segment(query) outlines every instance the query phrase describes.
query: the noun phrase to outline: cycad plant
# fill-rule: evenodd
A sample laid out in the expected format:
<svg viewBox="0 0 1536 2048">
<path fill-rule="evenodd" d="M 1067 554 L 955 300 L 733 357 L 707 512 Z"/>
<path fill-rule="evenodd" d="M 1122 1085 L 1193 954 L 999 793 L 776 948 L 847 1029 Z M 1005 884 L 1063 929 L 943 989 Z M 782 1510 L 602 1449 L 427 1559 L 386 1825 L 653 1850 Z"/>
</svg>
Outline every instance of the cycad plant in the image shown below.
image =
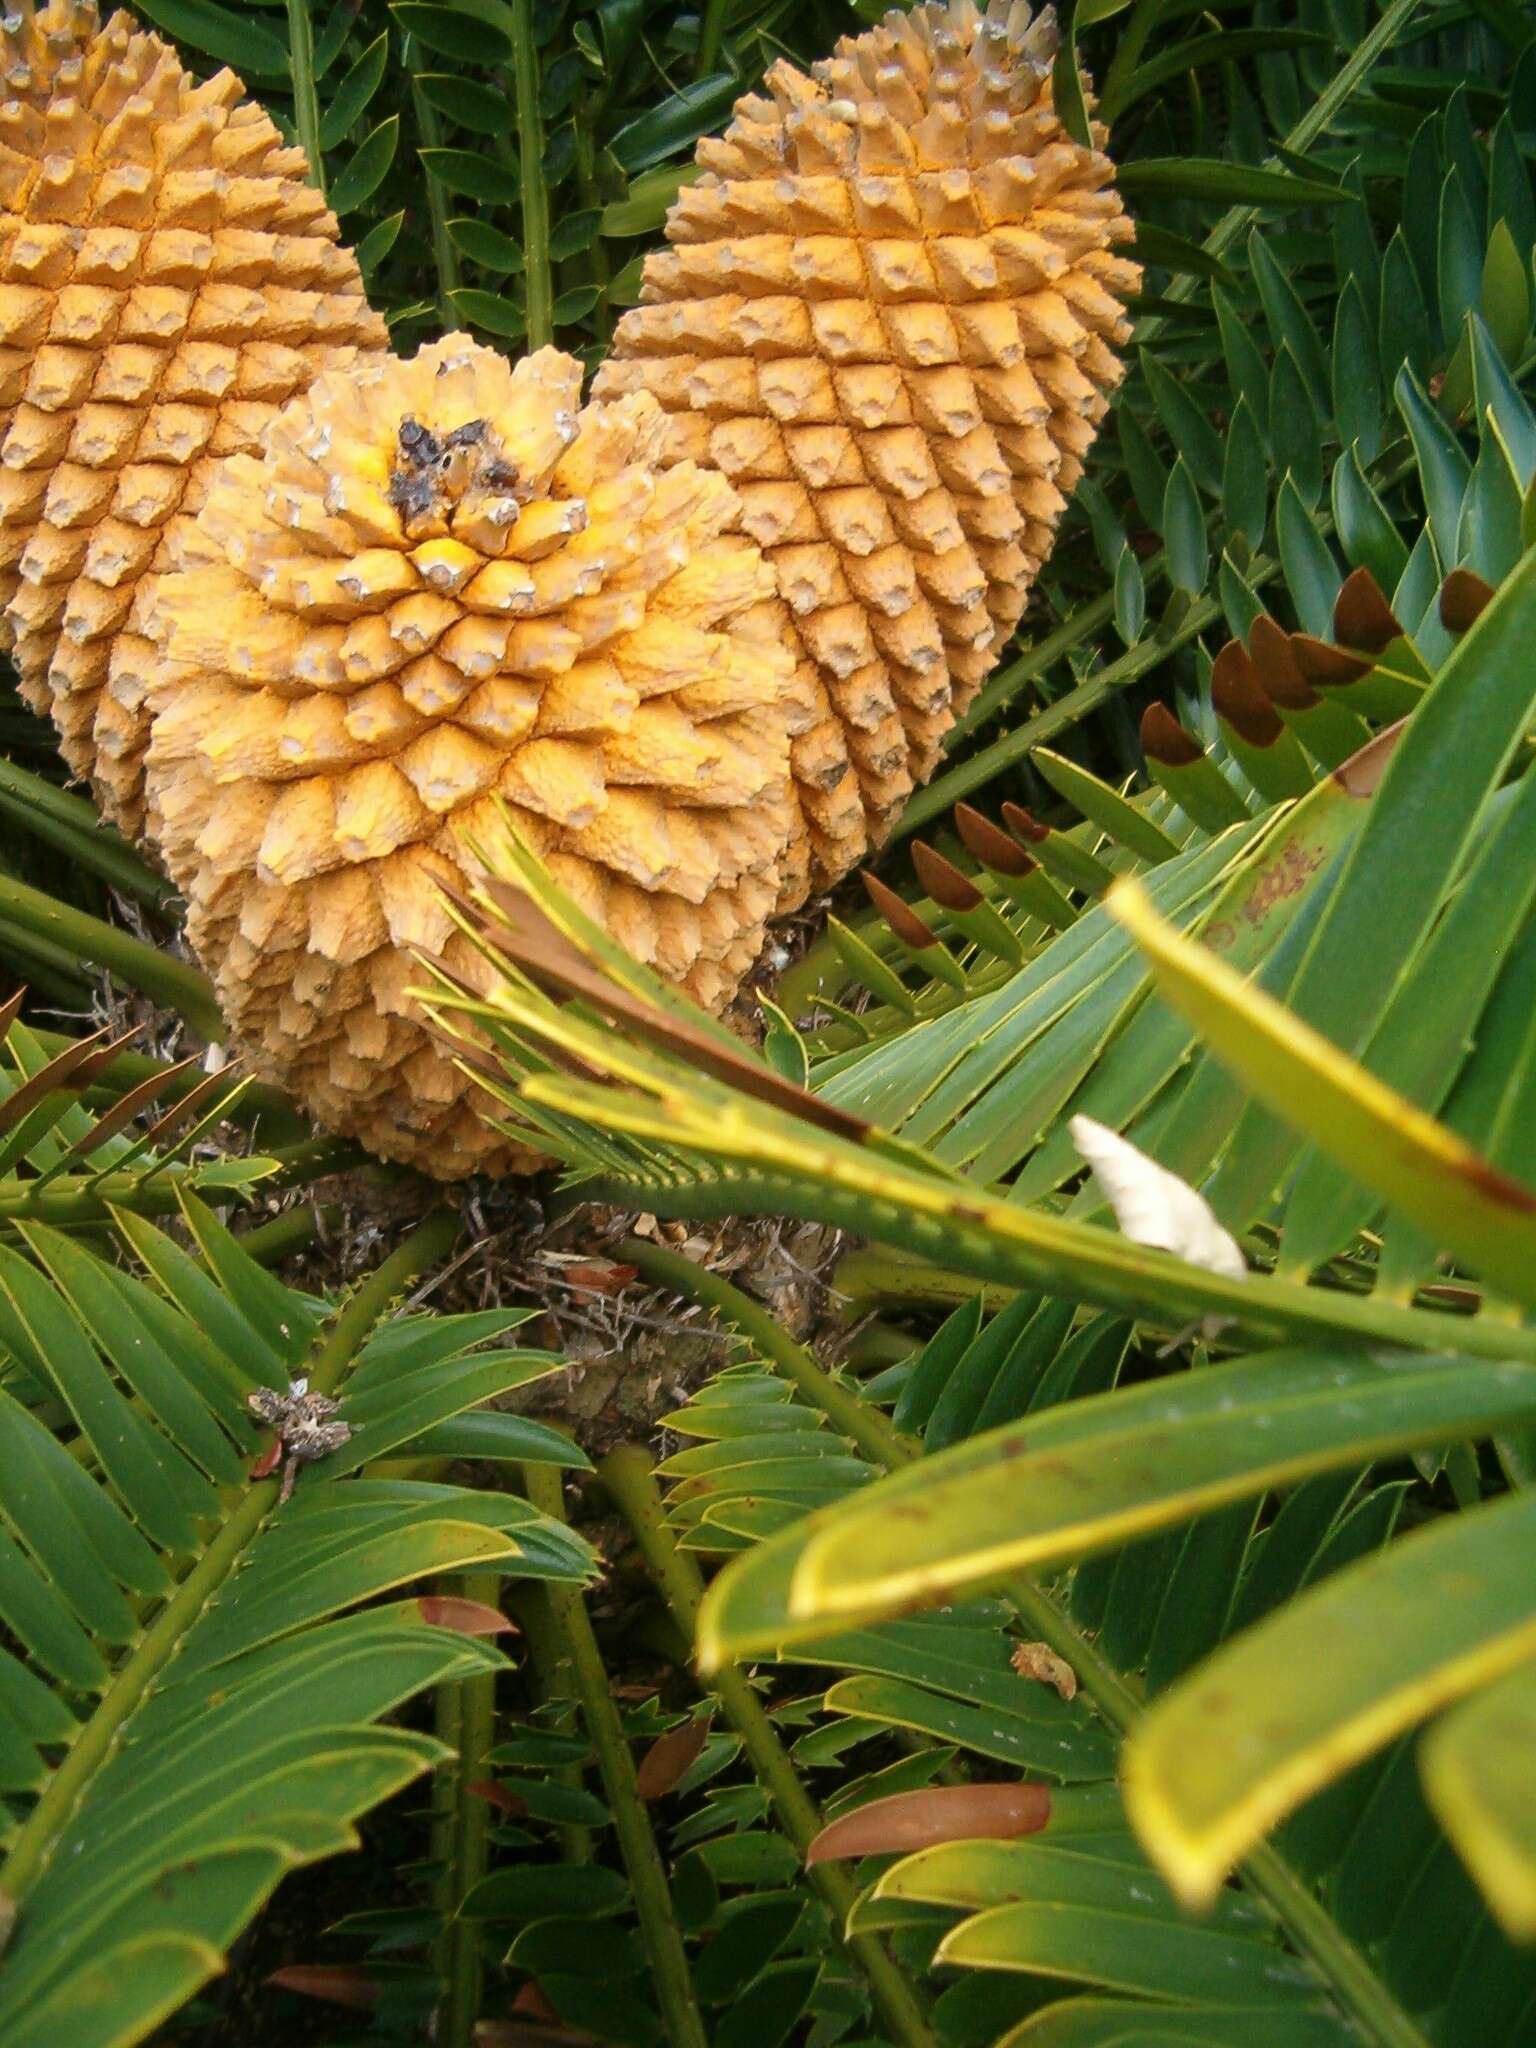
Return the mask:
<svg viewBox="0 0 1536 2048">
<path fill-rule="evenodd" d="M 0 952 L 11 968 L 0 1096 L 0 2037 L 23 2048 L 313 2038 L 491 2048 L 586 2041 L 707 2048 L 1522 2047 L 1536 2027 L 1531 1478 L 1536 1449 L 1533 844 L 1536 20 L 1522 4 L 1255 0 L 1219 10 L 1078 0 L 1051 66 L 1052 117 L 1080 149 L 1105 122 L 1142 269 L 1122 382 L 1016 638 L 985 676 L 956 654 L 966 603 L 928 588 L 959 719 L 922 728 L 927 787 L 819 847 L 886 834 L 823 914 L 797 920 L 728 1025 L 694 1006 L 559 845 L 487 802 L 390 995 L 428 1004 L 432 1069 L 500 1126 L 473 1154 L 554 1162 L 544 1181 L 443 1189 L 307 1126 L 300 1070 L 242 1079 L 166 878 L 63 783 L 49 730 L 13 701 L 0 728 Z M 572 8 L 495 0 L 144 3 L 195 79 L 228 62 L 307 162 L 399 351 L 453 328 L 514 356 L 554 341 L 596 368 L 706 137 L 781 54 L 808 67 L 864 17 L 814 0 Z M 703 1347 L 711 1362 L 647 1430 L 570 1432 L 583 1385 L 529 1316 L 574 1305 L 657 1380 Z M 329 994 L 264 874 L 261 903 L 207 897 L 289 1032 Z M 788 501 L 704 343 L 660 396 L 682 440 L 736 449 L 749 508 Z M 62 485 L 42 552 L 11 564 L 84 673 L 135 654 L 64 622 L 76 571 Z M 741 176 L 759 98 L 677 224 L 790 203 Z M 894 321 L 856 401 L 939 405 Z M 675 253 L 625 335 L 688 337 Z M 308 888 L 344 988 L 357 935 L 325 873 Z M 379 1090 L 355 990 L 328 1053 Z M 336 618 L 284 639 L 321 698 Z M 768 555 L 829 575 L 819 535 L 763 532 Z M 362 1279 L 326 1254 L 338 1218 L 376 1250 Z M 809 1247 L 819 1269 L 763 1300 L 754 1277 Z M 782 651 L 819 662 L 828 582 Z M 535 1289 L 530 1185 L 561 1233 Z M 858 785 L 873 791 L 879 727 L 850 719 Z M 12 512 L 40 499 L 35 468 L 0 452 Z M 325 534 L 331 507 L 276 495 L 264 509 Z M 794 215 L 816 291 L 835 238 Z M 197 644 L 263 650 L 232 609 Z M 467 1270 L 473 1234 L 502 1215 L 517 1234 Z M 942 477 L 978 548 L 987 499 Z M 843 204 L 797 161 L 796 207 Z M 809 403 L 805 352 L 767 394 Z M 868 217 L 906 201 L 865 164 Z M 397 485 L 357 470 L 347 516 Z"/>
</svg>

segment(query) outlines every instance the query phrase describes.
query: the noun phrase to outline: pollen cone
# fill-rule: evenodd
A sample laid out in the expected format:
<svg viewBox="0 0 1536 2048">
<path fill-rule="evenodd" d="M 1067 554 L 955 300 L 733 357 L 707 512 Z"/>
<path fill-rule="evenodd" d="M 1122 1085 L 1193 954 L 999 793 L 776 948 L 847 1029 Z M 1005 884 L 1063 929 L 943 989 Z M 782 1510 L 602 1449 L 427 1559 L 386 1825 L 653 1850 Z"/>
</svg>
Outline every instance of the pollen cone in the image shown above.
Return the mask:
<svg viewBox="0 0 1536 2048">
<path fill-rule="evenodd" d="M 1121 368 L 1114 351 L 1128 336 L 1120 304 L 1140 275 L 1112 246 L 1131 237 L 1097 128 L 1092 150 L 1071 141 L 1051 105 L 1055 18 L 997 0 L 981 15 L 969 0 L 893 14 L 805 76 L 784 62 L 767 73 L 768 97 L 744 97 L 724 138 L 699 144 L 703 176 L 681 195 L 667 225 L 670 248 L 647 259 L 641 305 L 623 318 L 596 392 L 652 391 L 671 416 L 668 455 L 714 465 L 734 482 L 743 503 L 743 527 L 767 552 L 816 716 L 793 744 L 793 769 L 821 880 L 850 868 L 937 764 L 941 739 L 976 692 L 1014 628 Z"/>
<path fill-rule="evenodd" d="M 222 456 L 255 447 L 263 424 L 320 370 L 385 347 L 384 325 L 368 310 L 358 269 L 319 193 L 305 183 L 306 165 L 228 70 L 199 83 L 166 45 L 119 12 L 103 26 L 86 0 L 9 0 L 0 29 L 0 636 L 11 649 L 29 702 L 55 717 L 70 768 L 92 779 L 106 813 L 131 833 L 139 827 L 145 725 L 143 613 L 149 586 Z"/>
<path fill-rule="evenodd" d="M 268 427 L 260 457 L 235 456 L 218 471 L 197 520 L 174 536 L 179 569 L 160 578 L 147 624 L 156 642 L 148 781 L 151 829 L 189 904 L 189 931 L 237 1040 L 324 1124 L 446 1179 L 508 1163 L 507 1145 L 475 1117 L 484 1100 L 429 1036 L 409 991 L 426 979 L 411 949 L 439 957 L 471 986 L 487 970 L 453 927 L 443 898 L 508 818 L 588 911 L 636 955 L 714 1006 L 725 1000 L 758 951 L 785 872 L 806 859 L 787 772 L 792 661 L 778 640 L 770 569 L 735 525 L 739 505 L 724 478 L 686 463 L 655 469 L 666 416 L 641 393 L 579 410 L 581 366 L 548 348 L 516 365 L 458 334 L 406 361 L 373 357 L 346 373 L 325 372 Z"/>
</svg>

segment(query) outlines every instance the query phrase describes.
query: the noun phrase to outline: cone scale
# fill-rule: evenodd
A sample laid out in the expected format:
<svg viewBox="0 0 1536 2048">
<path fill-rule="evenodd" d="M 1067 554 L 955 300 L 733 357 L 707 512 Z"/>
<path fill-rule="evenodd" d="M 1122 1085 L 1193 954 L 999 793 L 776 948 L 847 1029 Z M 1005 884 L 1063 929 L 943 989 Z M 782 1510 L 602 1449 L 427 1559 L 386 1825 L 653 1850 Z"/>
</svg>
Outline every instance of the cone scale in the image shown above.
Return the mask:
<svg viewBox="0 0 1536 2048">
<path fill-rule="evenodd" d="M 699 144 L 703 176 L 681 194 L 667 225 L 669 248 L 646 260 L 641 305 L 623 317 L 596 391 L 650 390 L 670 415 L 669 454 L 718 467 L 739 489 L 745 530 L 762 546 L 776 574 L 783 631 L 814 712 L 793 743 L 794 774 L 819 882 L 837 878 L 887 831 L 1009 640 L 1121 369 L 1114 351 L 1129 335 L 1121 304 L 1140 274 L 1113 246 L 1131 236 L 1097 128 L 1091 150 L 1068 138 L 1050 100 L 1055 18 L 1015 5 L 956 0 L 892 14 L 805 76 L 784 62 L 768 71 L 767 96 L 743 98 L 723 139 Z"/>
<path fill-rule="evenodd" d="M 580 364 L 549 348 L 516 365 L 459 334 L 404 362 L 386 356 L 321 377 L 268 428 L 262 455 L 225 462 L 197 519 L 180 529 L 145 622 L 157 649 L 147 668 L 153 732 L 148 771 L 151 833 L 189 905 L 188 930 L 238 1042 L 326 1125 L 444 1178 L 511 1163 L 506 1143 L 478 1118 L 488 1101 L 429 1035 L 412 992 L 427 979 L 416 955 L 437 956 L 473 987 L 490 971 L 453 926 L 442 889 L 463 886 L 475 853 L 512 823 L 566 888 L 630 950 L 713 1007 L 726 1000 L 763 945 L 765 922 L 802 851 L 789 783 L 785 704 L 794 678 L 773 617 L 771 572 L 736 524 L 736 495 L 717 473 L 654 463 L 666 420 L 653 399 L 639 394 L 579 410 Z"/>
<path fill-rule="evenodd" d="M 397 361 L 305 164 L 228 72 L 198 84 L 160 40 L 77 0 L 21 0 L 0 22 L 0 639 L 109 818 L 149 843 L 187 897 L 189 938 L 212 976 L 235 1043 L 327 1126 L 445 1179 L 520 1162 L 482 1118 L 489 1101 L 431 1036 L 414 993 L 430 955 L 473 986 L 489 969 L 454 930 L 444 897 L 509 821 L 621 944 L 717 1009 L 761 951 L 768 917 L 843 874 L 881 839 L 1008 641 L 1119 372 L 1123 300 L 1140 275 L 1113 247 L 1130 235 L 1102 148 L 1073 144 L 1051 108 L 1052 16 L 955 0 L 891 16 L 806 76 L 781 63 L 701 159 L 584 411 L 577 363 L 546 349 L 515 367 L 461 335 Z"/>
<path fill-rule="evenodd" d="M 386 347 L 384 324 L 368 308 L 354 256 L 337 246 L 338 224 L 305 178 L 307 166 L 228 70 L 199 83 L 170 48 L 119 12 L 104 24 L 83 0 L 53 0 L 0 21 L 0 627 L 29 702 L 56 720 L 67 765 L 93 783 L 105 814 L 131 833 L 140 827 L 146 725 L 144 608 L 179 524 L 196 510 L 221 459 L 255 447 L 272 413 L 322 370 Z"/>
</svg>

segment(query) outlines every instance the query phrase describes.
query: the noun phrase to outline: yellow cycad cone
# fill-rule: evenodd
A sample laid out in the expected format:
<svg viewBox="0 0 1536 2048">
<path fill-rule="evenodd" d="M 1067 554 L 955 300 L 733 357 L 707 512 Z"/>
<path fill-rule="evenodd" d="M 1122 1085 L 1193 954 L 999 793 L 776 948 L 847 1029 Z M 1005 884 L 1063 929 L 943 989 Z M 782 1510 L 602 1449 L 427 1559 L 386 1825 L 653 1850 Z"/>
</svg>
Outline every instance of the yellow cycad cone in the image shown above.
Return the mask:
<svg viewBox="0 0 1536 2048">
<path fill-rule="evenodd" d="M 103 26 L 87 0 L 10 0 L 0 26 L 0 596 L 4 632 L 29 701 L 55 718 L 69 767 L 93 780 L 105 812 L 131 832 L 140 824 L 147 589 L 222 456 L 255 447 L 263 424 L 320 370 L 386 346 L 384 325 L 367 307 L 358 268 L 320 194 L 305 183 L 306 165 L 228 70 L 199 83 L 165 44 L 118 13 Z"/>
<path fill-rule="evenodd" d="M 623 317 L 596 392 L 651 391 L 671 415 L 669 455 L 719 467 L 741 494 L 744 527 L 769 555 L 784 606 L 784 637 L 802 651 L 802 683 L 820 712 L 794 742 L 792 766 L 822 879 L 847 870 L 937 763 L 941 739 L 980 686 L 1013 629 L 1121 369 L 1114 350 L 1129 334 L 1120 306 L 1140 274 L 1112 245 L 1131 236 L 1105 155 L 1071 141 L 1052 109 L 1050 71 L 1057 36 L 1049 10 L 1032 23 L 1022 0 L 954 0 L 893 14 L 805 76 L 783 62 L 767 73 L 768 98 L 743 98 L 725 138 L 699 144 L 705 175 L 681 195 L 668 223 L 669 250 L 646 261 L 642 305 Z"/>
<path fill-rule="evenodd" d="M 147 777 L 151 830 L 189 905 L 189 930 L 238 1043 L 326 1125 L 445 1179 L 507 1161 L 507 1145 L 475 1117 L 476 1091 L 427 1032 L 410 990 L 425 981 L 412 949 L 439 957 L 473 986 L 487 969 L 453 927 L 443 897 L 507 816 L 570 891 L 626 946 L 710 1005 L 724 1001 L 757 954 L 785 877 L 807 860 L 787 771 L 794 668 L 777 630 L 771 570 L 735 526 L 740 507 L 724 478 L 686 463 L 655 468 L 666 417 L 644 394 L 579 409 L 581 366 L 549 348 L 516 365 L 459 334 L 404 362 L 383 356 L 319 378 L 268 427 L 261 457 L 235 456 L 218 471 L 198 519 L 175 536 L 180 570 L 160 577 L 146 623 L 158 649 L 148 677 L 153 730 Z"/>
</svg>

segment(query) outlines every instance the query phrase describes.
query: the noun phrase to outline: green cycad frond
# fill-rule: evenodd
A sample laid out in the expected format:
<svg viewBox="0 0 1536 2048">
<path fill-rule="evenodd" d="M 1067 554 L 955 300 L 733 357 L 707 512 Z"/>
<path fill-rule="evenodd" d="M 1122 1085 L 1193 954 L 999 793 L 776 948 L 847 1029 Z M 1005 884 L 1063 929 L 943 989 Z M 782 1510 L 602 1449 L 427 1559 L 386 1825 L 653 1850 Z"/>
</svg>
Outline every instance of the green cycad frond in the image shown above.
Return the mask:
<svg viewBox="0 0 1536 2048">
<path fill-rule="evenodd" d="M 1536 1395 L 1530 1330 L 1504 1312 L 1457 1318 L 1256 1274 L 1235 1283 L 978 1185 L 918 1144 L 861 1125 L 846 1092 L 829 1121 L 826 1100 L 690 1058 L 691 1046 L 631 988 L 625 1022 L 644 1025 L 645 1049 L 614 1043 L 592 952 L 579 1000 L 563 1009 L 518 975 L 474 1010 L 522 1099 L 562 1116 L 574 1164 L 606 1186 L 632 1185 L 659 1214 L 759 1210 L 837 1222 L 977 1277 L 1138 1313 L 1230 1315 L 1255 1352 L 1229 1362 L 1024 1413 L 986 1405 L 1009 1380 L 989 1360 L 975 1411 L 945 1372 L 949 1448 L 820 1508 L 843 1484 L 818 1445 L 793 1477 L 777 1448 L 756 1450 L 747 1468 L 763 1504 L 714 1501 L 715 1467 L 681 1475 L 679 1509 L 697 1542 L 710 1524 L 745 1546 L 706 1597 L 700 1641 L 709 1660 L 783 1650 L 927 1601 L 971 1593 L 1173 1532 L 1305 1481 L 1492 1437 L 1512 1475 L 1527 1470 Z M 1313 1139 L 1324 1163 L 1346 1143 L 1350 1203 L 1401 1203 L 1423 1257 L 1441 1242 L 1526 1299 L 1532 1198 L 1507 1176 L 1523 1138 L 1506 1111 L 1522 1089 L 1530 1011 L 1517 1038 L 1487 1032 L 1470 1060 L 1505 1150 L 1482 1160 L 1428 1118 L 1408 1119 L 1348 1056 L 1451 1099 L 1472 1028 L 1522 954 L 1505 950 L 1528 918 L 1530 862 L 1506 859 L 1525 829 L 1529 775 L 1504 786 L 1530 720 L 1529 643 L 1536 574 L 1529 557 L 1485 606 L 1389 749 L 1378 743 L 1363 821 L 1326 867 L 1328 881 L 1269 959 L 1283 962 L 1291 1012 L 1261 1004 L 1229 966 L 1194 972 L 1204 953 L 1158 917 L 1127 920 L 1190 1026 L 1147 1003 L 1145 1017 L 1174 1032 L 1176 1080 L 1202 1032 L 1214 1050 L 1186 1081 L 1224 1109 L 1209 1132 L 1222 1161 L 1212 1191 L 1246 1189 L 1244 1221 Z M 1308 1660 L 1307 1618 L 1338 1643 L 1370 1644 L 1414 1560 L 1358 1567 L 1220 1655 L 1211 1692 L 1277 1731 L 1262 1753 L 1229 1744 L 1226 1776 L 1202 1764 L 1198 1671 L 1149 1720 L 1133 1809 L 1149 1847 L 1187 1895 L 1207 1897 L 1230 1859 L 1304 1798 L 1446 1703 L 1504 1679 L 1501 1710 L 1519 1728 L 1534 1612 L 1523 1544 L 1499 1540 L 1519 1501 L 1470 1511 L 1413 1540 L 1429 1575 L 1442 1551 L 1467 1596 L 1455 1627 L 1404 1626 L 1391 1659 Z M 1477 1870 L 1511 1927 L 1522 1926 L 1535 1883 L 1520 1829 L 1486 1824 L 1497 1800 L 1448 1721 L 1434 1793 L 1453 1830 L 1487 1845 Z M 1491 920 L 1506 942 L 1473 948 L 1480 974 L 1454 978 L 1445 962 Z M 465 924 L 493 948 L 503 939 L 489 900 Z M 904 1420 L 935 1418 L 918 1366 Z M 1127 977 L 1146 1000 L 1147 970 L 1122 943 Z M 502 953 L 538 965 L 527 928 Z M 509 868 L 543 890 L 529 858 L 513 848 Z M 728 1398 L 705 1431 L 736 1432 Z M 1180 867 L 1181 855 L 1152 871 L 1150 894 Z M 1054 944 L 1070 959 L 1073 941 L 1095 911 Z M 635 1164 L 616 1168 L 612 1148 L 629 1144 Z M 1389 2018 L 1382 2039 L 1416 2038 Z"/>
<path fill-rule="evenodd" d="M 207 1139 L 238 1112 L 244 1084 L 231 1073 L 196 1074 L 196 1057 L 154 1070 L 124 1088 L 106 1079 L 128 1040 L 109 1041 L 108 1030 L 49 1050 L 19 1019 L 20 995 L 5 1006 L 0 1057 L 0 1224 L 49 1219 L 62 1225 L 105 1224 L 116 1207 L 147 1214 L 175 1212 L 179 1194 L 201 1190 L 220 1202 L 246 1193 L 281 1170 L 283 1156 L 224 1151 L 209 1159 Z"/>
<path fill-rule="evenodd" d="M 0 1248 L 0 1609 L 10 1641 L 0 1655 L 0 1775 L 6 1796 L 0 1885 L 9 1939 L 0 1984 L 0 2030 L 17 2048 L 138 2041 L 221 1965 L 223 1950 L 287 1870 L 354 1843 L 353 1821 L 444 1754 L 434 1739 L 376 1724 L 420 1688 L 496 1668 L 499 1651 L 431 1620 L 432 1608 L 413 1599 L 353 1610 L 425 1575 L 489 1563 L 515 1576 L 582 1579 L 590 1567 L 585 1545 L 518 1498 L 420 1482 L 348 1477 L 362 1463 L 422 1448 L 462 1410 L 557 1367 L 546 1353 L 483 1346 L 523 1317 L 408 1317 L 374 1327 L 402 1290 L 453 1241 L 452 1221 L 429 1222 L 337 1309 L 281 1285 L 184 1189 L 181 1208 L 202 1260 L 141 1216 L 118 1219 L 142 1271 L 122 1269 L 48 1224 L 22 1225 L 23 1251 Z M 335 1398 L 351 1436 L 303 1471 L 290 1501 L 250 1463 L 269 1435 L 250 1412 L 249 1394 L 302 1379 Z"/>
<path fill-rule="evenodd" d="M 1368 568 L 1433 664 L 1448 648 L 1434 605 L 1444 575 L 1461 565 L 1495 583 L 1519 554 L 1519 500 L 1531 473 L 1529 411 L 1517 388 L 1528 350 L 1534 305 L 1524 262 L 1536 213 L 1513 108 L 1491 93 L 1487 126 L 1475 133 L 1451 75 L 1393 82 L 1412 98 L 1411 146 L 1354 128 L 1319 143 L 1318 135 L 1359 83 L 1364 44 L 1338 73 L 1291 100 L 1311 152 L 1300 168 L 1339 180 L 1311 232 L 1234 208 L 1197 250 L 1143 209 L 1144 257 L 1168 277 L 1138 326 L 1139 357 L 1115 403 L 1117 449 L 1100 451 L 1079 502 L 1092 532 L 1092 566 L 1070 549 L 1046 574 L 1057 620 L 994 676 L 946 744 L 960 754 L 993 715 L 1034 686 L 1044 703 L 921 791 L 896 827 L 897 838 L 922 830 L 1149 675 L 1175 696 L 1183 718 L 1275 797 L 1310 756 L 1331 767 L 1361 744 L 1373 693 L 1341 691 L 1337 672 L 1280 706 L 1285 732 L 1259 758 L 1212 713 L 1207 664 L 1224 637 L 1246 638 L 1260 610 L 1287 610 L 1307 635 L 1326 640 L 1334 600 L 1349 570 Z M 1372 35 L 1393 33 L 1390 8 Z M 1112 628 L 1124 651 L 1103 647 Z"/>
<path fill-rule="evenodd" d="M 850 1927 L 871 1934 L 923 1925 L 942 1963 L 996 1982 L 995 2025 L 1037 2004 L 1016 2042 L 1212 2041 L 1240 2048 L 1337 2048 L 1360 2037 L 1408 2048 L 1518 2042 L 1536 1963 L 1510 1948 L 1477 1899 L 1416 1791 L 1411 1756 L 1396 1749 L 1311 1803 L 1243 1869 L 1244 1891 L 1222 1891 L 1214 1917 L 1191 1919 L 1132 1833 L 1119 1801 L 1107 1735 L 1128 1736 L 1136 1758 L 1187 1690 L 1182 1675 L 1230 1638 L 1233 1655 L 1315 1601 L 1345 1601 L 1358 1572 L 1391 1571 L 1403 1480 L 1371 1475 L 1362 1438 L 1327 1472 L 1271 1493 L 1261 1486 L 1193 1518 L 1176 1511 L 1164 1527 L 1098 1553 L 1070 1574 L 1008 1578 L 1001 1597 L 838 1627 L 832 1615 L 802 1625 L 785 1603 L 822 1528 L 859 1527 L 846 1559 L 882 1527 L 915 1530 L 945 1512 L 929 1482 L 1008 1435 L 1040 1444 L 1040 1477 L 1019 1466 L 1013 1495 L 1027 1502 L 1051 1474 L 1084 1499 L 1116 1490 L 1116 1473 L 1176 1464 L 1171 1437 L 1139 1449 L 1101 1434 L 1120 1405 L 1148 1401 L 1193 1413 L 1205 1373 L 1115 1392 L 1128 1326 L 1025 1299 L 987 1324 L 965 1308 L 883 1390 L 908 1428 L 958 1448 L 930 1459 L 888 1425 L 873 1456 L 837 1432 L 843 1389 L 778 1336 L 763 1357 L 726 1368 L 676 1418 L 687 1445 L 662 1468 L 679 1543 L 733 1559 L 706 1596 L 700 1642 L 708 1659 L 726 1656 L 818 1666 L 832 1678 L 822 1708 L 857 1725 L 956 1746 L 979 1779 L 1014 1770 L 1053 1787 L 1044 1829 L 1013 1841 L 951 1841 L 869 1869 Z M 1269 1722 L 1247 1689 L 1222 1742 L 1181 1720 L 1162 1751 L 1207 1780 L 1243 1755 L 1236 1731 Z M 653 1280 L 672 1280 L 759 1337 L 764 1314 L 710 1274 L 694 1282 L 674 1255 L 636 1249 Z M 1308 1370 L 1295 1355 L 1218 1370 L 1212 1405 L 1235 1442 L 1265 1435 L 1219 1377 L 1225 1371 L 1271 1373 L 1272 1407 Z M 1072 1702 L 1025 1677 L 1047 1645 L 1078 1683 Z M 1393 1634 L 1427 1652 L 1434 1635 L 1417 1600 L 1398 1600 Z M 970 1531 L 997 1527 L 999 1508 L 971 1476 L 962 1483 Z M 1323 1698 L 1319 1645 L 1285 1645 L 1296 1680 Z M 1005 1405 L 1007 1429 L 973 1439 L 981 1388 Z M 1443 1959 L 1442 1915 L 1470 1967 Z M 1442 2008 L 1430 2026 L 1422 2018 L 1429 1983 Z M 1318 1387 L 1349 1371 L 1340 1356 L 1318 1376 Z M 1064 1981 L 1081 1995 L 1043 2004 Z M 1274 1915 L 1297 1955 L 1275 1946 Z M 1319 1589 L 1290 1609 L 1286 1599 L 1306 1584 Z M 1446 1963 L 1425 1975 L 1426 1948 Z M 1362 1657 L 1378 1634 L 1359 1631 Z"/>
</svg>

